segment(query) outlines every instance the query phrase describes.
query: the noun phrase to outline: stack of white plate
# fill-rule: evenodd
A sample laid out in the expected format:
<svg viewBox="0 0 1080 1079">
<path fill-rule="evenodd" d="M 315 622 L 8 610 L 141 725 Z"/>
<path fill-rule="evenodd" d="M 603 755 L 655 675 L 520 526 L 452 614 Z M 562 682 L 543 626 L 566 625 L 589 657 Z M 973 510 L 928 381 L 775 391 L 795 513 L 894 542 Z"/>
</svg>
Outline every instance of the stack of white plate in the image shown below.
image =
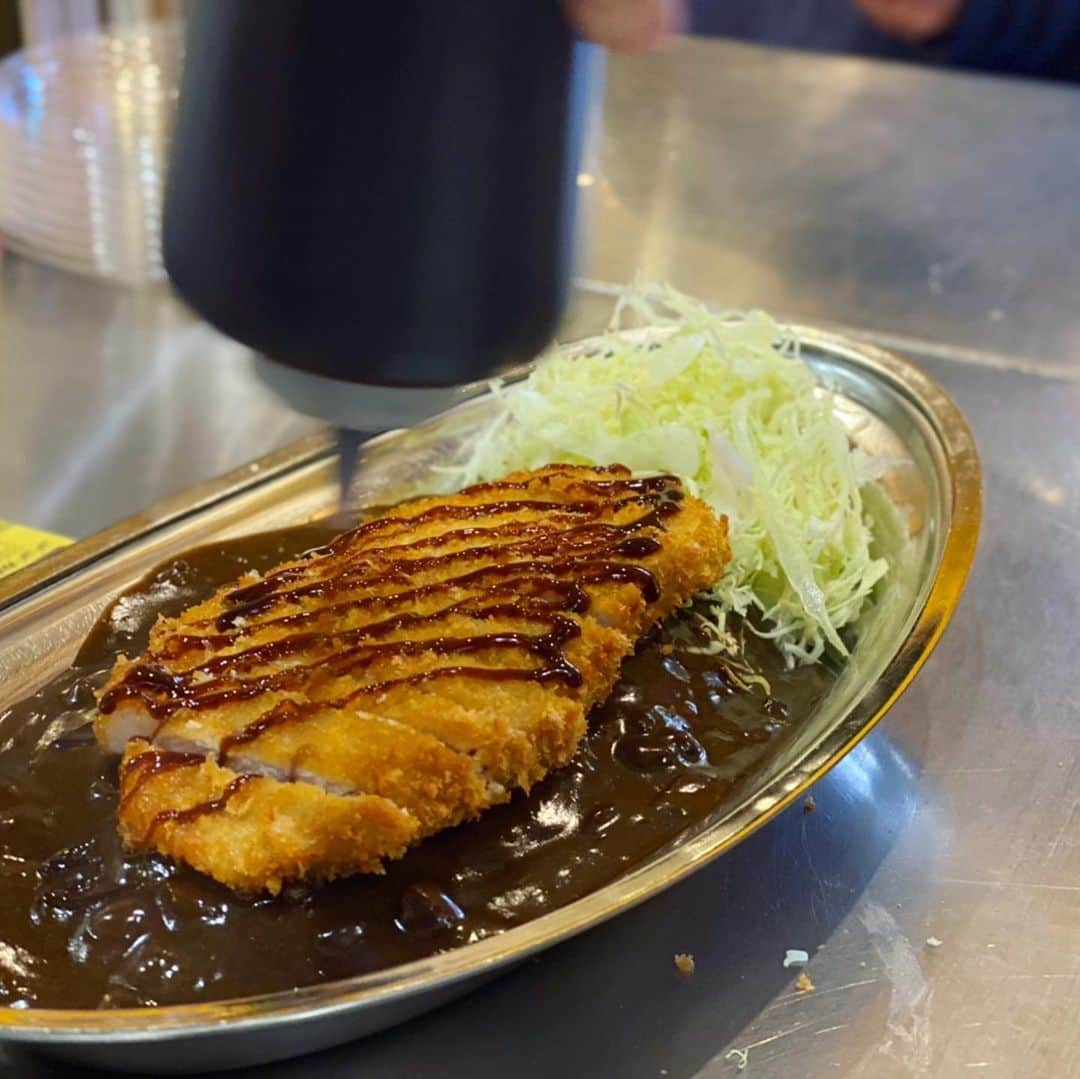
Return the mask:
<svg viewBox="0 0 1080 1079">
<path fill-rule="evenodd" d="M 179 22 L 161 22 L 59 39 L 18 52 L 0 63 L 0 231 L 7 245 L 27 255 L 67 269 L 136 285 L 163 278 L 160 243 L 163 184 L 182 58 L 183 36 Z"/>
</svg>

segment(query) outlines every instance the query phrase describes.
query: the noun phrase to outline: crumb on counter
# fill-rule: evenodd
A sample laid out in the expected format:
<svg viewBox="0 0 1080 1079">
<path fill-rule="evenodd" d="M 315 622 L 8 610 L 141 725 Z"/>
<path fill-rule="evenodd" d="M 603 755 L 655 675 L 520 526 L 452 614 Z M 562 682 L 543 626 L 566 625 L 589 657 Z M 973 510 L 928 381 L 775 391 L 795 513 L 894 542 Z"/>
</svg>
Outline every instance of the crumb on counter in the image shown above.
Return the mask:
<svg viewBox="0 0 1080 1079">
<path fill-rule="evenodd" d="M 741 1072 L 746 1069 L 748 1062 L 749 1049 L 732 1048 L 724 1057 L 725 1061 L 733 1061 L 736 1065 L 736 1070 Z"/>
<path fill-rule="evenodd" d="M 815 987 L 814 984 L 806 971 L 801 971 L 795 982 L 795 988 L 800 993 L 806 993 L 814 991 Z"/>
<path fill-rule="evenodd" d="M 809 794 L 803 804 L 803 810 L 804 814 L 808 814 L 813 813 L 816 809 L 816 802 L 813 796 Z"/>
<path fill-rule="evenodd" d="M 941 947 L 943 943 L 942 940 L 934 936 L 929 936 L 925 942 L 926 946 L 932 949 L 936 949 Z"/>
<path fill-rule="evenodd" d="M 794 966 L 804 966 L 809 960 L 809 955 L 805 950 L 799 949 L 787 949 L 783 962 L 784 969 Z"/>
<path fill-rule="evenodd" d="M 687 976 L 695 974 L 696 964 L 693 955 L 688 953 L 676 953 L 674 956 L 674 962 L 675 966 L 680 973 Z"/>
</svg>

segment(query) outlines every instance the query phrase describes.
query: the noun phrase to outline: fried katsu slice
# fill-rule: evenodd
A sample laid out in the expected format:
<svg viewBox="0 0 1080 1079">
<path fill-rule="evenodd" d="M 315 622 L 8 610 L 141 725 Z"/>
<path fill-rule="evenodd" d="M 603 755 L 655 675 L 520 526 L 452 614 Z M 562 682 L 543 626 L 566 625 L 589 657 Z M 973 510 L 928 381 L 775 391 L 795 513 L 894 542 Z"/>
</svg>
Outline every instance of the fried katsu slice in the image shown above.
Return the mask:
<svg viewBox="0 0 1080 1079">
<path fill-rule="evenodd" d="M 121 838 L 132 847 L 151 847 L 209 874 L 233 889 L 249 892 L 267 889 L 276 893 L 285 879 L 301 879 L 314 870 L 326 878 L 346 872 L 378 871 L 384 858 L 398 857 L 417 836 L 418 821 L 388 800 L 370 795 L 334 795 L 313 784 L 281 783 L 264 777 L 233 772 L 198 754 L 177 754 L 152 749 L 144 740 L 134 739 L 127 745 L 120 767 L 121 811 L 118 816 Z"/>
<path fill-rule="evenodd" d="M 281 815 L 302 811 L 286 789 L 306 786 L 356 807 L 358 799 L 386 800 L 414 824 L 412 841 L 475 816 L 569 761 L 584 733 L 587 714 L 614 686 L 622 660 L 653 625 L 719 577 L 729 557 L 725 523 L 670 476 L 633 477 L 628 470 L 556 465 L 471 487 L 457 494 L 411 501 L 264 575 L 235 582 L 176 618 L 159 619 L 143 657 L 118 660 L 100 698 L 95 728 L 101 744 L 120 753 L 133 738 L 141 749 L 127 752 L 140 794 L 120 803 L 120 829 L 130 847 L 164 850 L 227 883 L 236 880 L 236 844 L 225 840 L 215 861 L 211 811 L 191 813 L 228 774 L 269 804 L 281 794 Z M 387 829 L 358 842 L 352 863 L 340 856 L 340 843 L 326 833 L 327 858 L 276 856 L 242 886 L 276 889 L 283 880 L 372 870 L 396 852 Z M 138 754 L 168 753 L 206 762 L 209 770 L 142 771 Z M 163 824 L 144 819 L 155 805 Z"/>
</svg>

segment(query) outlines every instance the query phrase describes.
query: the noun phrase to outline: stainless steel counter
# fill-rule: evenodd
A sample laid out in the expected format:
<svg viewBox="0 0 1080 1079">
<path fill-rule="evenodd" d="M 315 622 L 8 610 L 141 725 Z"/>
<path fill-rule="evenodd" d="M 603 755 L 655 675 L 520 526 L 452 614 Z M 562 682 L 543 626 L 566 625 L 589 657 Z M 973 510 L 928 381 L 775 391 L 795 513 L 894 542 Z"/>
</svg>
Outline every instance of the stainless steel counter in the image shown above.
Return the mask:
<svg viewBox="0 0 1080 1079">
<path fill-rule="evenodd" d="M 581 294 L 564 336 L 595 328 L 607 303 L 606 286 L 642 269 L 721 304 L 765 306 L 784 316 L 851 326 L 909 352 L 952 392 L 973 423 L 986 468 L 987 504 L 982 550 L 966 597 L 936 656 L 880 728 L 814 790 L 815 811 L 795 807 L 703 873 L 620 920 L 547 954 L 450 1007 L 369 1040 L 304 1061 L 303 1075 L 731 1076 L 746 1052 L 744 1076 L 1080 1076 L 1080 716 L 1073 654 L 1080 639 L 1080 314 L 1080 205 L 1075 196 L 1080 150 L 1080 92 L 715 43 L 685 44 L 669 55 L 611 63 L 607 132 L 588 197 L 593 204 L 593 291 Z M 163 294 L 135 296 L 8 259 L 0 283 L 1 516 L 80 534 L 310 429 L 253 386 L 239 351 L 190 321 Z M 782 962 L 786 948 L 807 949 L 814 991 L 799 994 Z M 62 1075 L 56 1064 L 0 1055 L 0 1071 L 17 1076 Z M 675 972 L 673 953 L 693 952 L 698 970 L 689 979 Z M 257 1074 L 291 1077 L 302 1065 L 288 1062 Z"/>
<path fill-rule="evenodd" d="M 0 517 L 78 538 L 315 429 L 318 424 L 288 412 L 252 375 L 245 351 L 194 320 L 163 290 L 135 292 L 53 270 L 5 253 L 0 271 L 0 431 Z"/>
</svg>

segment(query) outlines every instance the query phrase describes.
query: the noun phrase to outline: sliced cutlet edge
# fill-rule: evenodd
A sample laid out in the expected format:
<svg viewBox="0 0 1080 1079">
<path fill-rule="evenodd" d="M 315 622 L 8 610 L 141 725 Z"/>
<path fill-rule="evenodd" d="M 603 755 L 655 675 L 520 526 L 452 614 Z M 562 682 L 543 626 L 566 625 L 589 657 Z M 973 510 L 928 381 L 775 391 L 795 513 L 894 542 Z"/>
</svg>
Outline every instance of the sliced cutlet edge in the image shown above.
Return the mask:
<svg viewBox="0 0 1080 1079">
<path fill-rule="evenodd" d="M 311 876 L 325 880 L 357 871 L 381 872 L 384 860 L 399 857 L 421 832 L 418 820 L 388 800 L 373 795 L 335 795 L 306 783 L 281 783 L 269 778 L 241 774 L 198 757 L 168 768 L 152 763 L 164 756 L 136 738 L 127 747 L 121 765 L 119 829 L 126 846 L 136 850 L 153 849 L 185 862 L 235 890 L 279 892 L 284 881 Z"/>
<path fill-rule="evenodd" d="M 266 716 L 263 731 L 256 740 L 229 748 L 223 763 L 240 772 L 261 772 L 283 780 L 300 780 L 331 790 L 353 790 L 386 798 L 418 818 L 424 834 L 476 816 L 485 807 L 510 797 L 505 787 L 487 779 L 476 759 L 450 749 L 440 740 L 404 724 L 354 708 L 311 707 L 301 725 L 290 722 L 289 717 L 299 706 L 286 702 Z"/>
</svg>

